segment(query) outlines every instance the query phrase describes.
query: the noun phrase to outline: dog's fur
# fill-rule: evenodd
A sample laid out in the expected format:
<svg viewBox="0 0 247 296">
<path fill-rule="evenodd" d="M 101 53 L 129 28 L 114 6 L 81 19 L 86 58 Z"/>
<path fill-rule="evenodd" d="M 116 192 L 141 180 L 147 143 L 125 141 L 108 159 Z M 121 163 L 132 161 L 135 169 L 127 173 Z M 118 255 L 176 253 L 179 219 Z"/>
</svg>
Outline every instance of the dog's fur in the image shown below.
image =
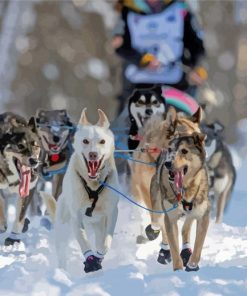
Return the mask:
<svg viewBox="0 0 247 296">
<path fill-rule="evenodd" d="M 200 132 L 199 124 L 201 119 L 201 110 L 200 110 L 190 118 L 183 117 L 176 112 L 175 108 L 169 107 L 165 121 L 162 116 L 154 116 L 147 122 L 144 128 L 143 138 L 140 142 L 139 147 L 159 148 L 166 149 L 168 146 L 169 141 L 180 134 L 191 134 L 194 132 Z M 132 187 L 132 193 L 135 199 L 146 207 L 148 208 L 152 208 L 150 197 L 150 187 L 151 179 L 155 172 L 156 168 L 137 163 L 131 163 Z M 143 153 L 139 151 L 135 151 L 133 154 L 133 158 L 149 163 L 157 160 L 159 153 L 155 152 L 154 153 L 150 152 Z M 160 216 L 155 214 L 151 214 L 152 221 L 152 225 L 154 228 L 158 227 L 162 227 L 162 233 L 166 239 L 165 231 L 163 227 L 163 222 L 160 222 Z M 146 238 L 143 234 L 143 229 L 141 229 L 141 235 L 138 235 L 137 239 L 137 243 L 142 243 L 148 240 Z M 142 221 L 142 226 L 147 224 L 146 221 Z"/>
<path fill-rule="evenodd" d="M 161 87 L 152 87 L 154 88 L 139 89 L 135 89 L 129 98 L 128 109 L 131 126 L 130 125 L 128 144 L 129 149 L 136 149 L 139 144 L 139 140 L 135 137 L 139 135 L 140 131 L 148 120 L 153 116 L 160 114 L 160 115 L 164 115 L 166 111 L 165 99 L 162 95 L 162 91 Z"/>
<path fill-rule="evenodd" d="M 183 263 L 187 271 L 198 270 L 198 265 L 209 222 L 210 203 L 208 197 L 208 177 L 205 162 L 205 156 L 204 143 L 205 135 L 198 133 L 194 133 L 189 136 L 184 136 L 171 140 L 168 151 L 161 154 L 157 168 L 151 182 L 151 196 L 153 208 L 159 208 L 160 202 L 164 211 L 172 207 L 173 205 L 178 203 L 178 207 L 171 212 L 166 213 L 164 218 L 166 231 L 171 252 L 174 270 L 183 269 Z M 179 250 L 178 231 L 177 220 L 184 215 L 186 216 L 182 231 L 183 244 L 190 244 L 190 231 L 192 222 L 196 219 L 197 225 L 195 243 L 193 252 L 187 263 L 180 257 Z M 192 207 L 189 211 L 183 204 L 189 203 Z M 183 189 L 182 199 L 180 202 L 179 195 Z"/>
<path fill-rule="evenodd" d="M 94 271 L 101 268 L 101 262 L 104 256 L 110 247 L 117 218 L 118 212 L 118 198 L 115 193 L 106 187 L 99 194 L 99 198 L 93 211 L 91 217 L 87 215 L 88 208 L 92 206 L 92 202 L 89 198 L 83 179 L 91 190 L 96 190 L 100 185 L 98 179 L 103 181 L 107 178 L 107 183 L 118 189 L 118 179 L 114 159 L 114 138 L 112 133 L 109 129 L 109 123 L 107 118 L 103 112 L 99 109 L 99 120 L 96 125 L 92 125 L 88 122 L 84 109 L 82 113 L 74 139 L 74 152 L 70 160 L 63 182 L 62 194 L 59 196 L 57 204 L 47 193 L 41 193 L 52 215 L 55 219 L 56 248 L 60 267 L 65 267 L 65 251 L 62 246 L 65 244 L 60 237 L 63 232 L 64 224 L 69 222 L 78 241 L 82 252 L 86 258 L 85 267 L 85 272 Z M 95 234 L 95 241 L 96 253 L 93 253 L 92 243 L 88 238 L 90 226 Z M 66 232 L 64 236 L 69 236 Z"/>
<path fill-rule="evenodd" d="M 202 130 L 207 136 L 205 146 L 207 157 L 207 161 L 206 161 L 209 173 L 210 195 L 212 197 L 213 205 L 216 203 L 216 223 L 221 223 L 224 213 L 224 211 L 230 199 L 231 195 L 234 185 L 236 177 L 236 171 L 233 162 L 231 154 L 228 148 L 223 139 L 222 135 L 224 127 L 218 122 L 215 122 L 211 124 L 204 124 L 201 126 Z"/>
<path fill-rule="evenodd" d="M 37 180 L 37 172 L 35 172 L 39 164 L 40 150 L 41 150 L 39 140 L 36 132 L 36 128 L 34 118 L 30 119 L 28 124 L 25 119 L 12 113 L 5 113 L 0 116 L 1 146 L 0 157 L 2 165 L 0 175 L 1 175 L 0 186 L 1 189 L 9 189 L 11 193 L 15 193 L 19 194 L 16 207 L 16 217 L 10 237 L 5 240 L 6 245 L 12 244 L 16 241 L 19 242 L 19 235 L 23 230 L 25 218 L 23 212 L 23 210 L 30 201 L 29 195 L 31 190 L 35 187 Z M 4 198 L 0 195 L 0 232 L 6 231 L 7 227 L 7 221 L 5 213 Z"/>
</svg>

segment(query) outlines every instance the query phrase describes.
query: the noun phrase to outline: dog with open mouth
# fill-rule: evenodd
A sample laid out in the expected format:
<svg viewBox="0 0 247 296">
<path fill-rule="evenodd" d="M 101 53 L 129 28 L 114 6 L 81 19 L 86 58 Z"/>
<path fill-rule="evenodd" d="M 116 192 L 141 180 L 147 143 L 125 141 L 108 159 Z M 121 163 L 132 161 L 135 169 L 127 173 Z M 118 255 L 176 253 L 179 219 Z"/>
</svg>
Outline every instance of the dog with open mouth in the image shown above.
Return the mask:
<svg viewBox="0 0 247 296">
<path fill-rule="evenodd" d="M 66 238 L 62 239 L 60 234 L 64 233 L 63 228 L 66 223 L 70 223 L 74 234 L 80 246 L 85 259 L 85 265 L 84 270 L 86 273 L 95 271 L 102 268 L 102 261 L 106 253 L 110 248 L 118 213 L 118 196 L 103 184 L 107 183 L 115 188 L 119 187 L 117 173 L 114 158 L 114 137 L 109 128 L 109 122 L 103 111 L 98 110 L 99 116 L 99 122 L 95 125 L 90 124 L 86 116 L 86 109 L 83 109 L 81 116 L 74 138 L 74 151 L 71 157 L 63 182 L 62 192 L 58 199 L 57 205 L 54 198 L 45 192 L 41 192 L 42 197 L 46 203 L 49 213 L 53 217 L 55 226 L 56 246 L 59 266 L 65 269 L 66 265 L 65 251 L 66 245 Z M 90 239 L 90 235 L 93 230 L 95 237 L 95 250 L 93 250 L 92 243 Z M 68 233 L 63 234 L 68 238 Z"/>
<path fill-rule="evenodd" d="M 170 106 L 167 111 L 165 119 L 161 116 L 153 116 L 146 124 L 143 131 L 143 137 L 140 142 L 139 147 L 144 147 L 148 148 L 145 153 L 136 150 L 133 154 L 133 158 L 137 159 L 145 163 L 156 163 L 161 149 L 168 149 L 168 147 L 170 140 L 180 135 L 185 133 L 189 134 L 195 132 L 200 132 L 199 124 L 201 120 L 201 108 L 191 117 L 186 117 L 178 113 L 174 107 Z M 150 194 L 150 187 L 151 179 L 155 172 L 155 167 L 145 165 L 141 163 L 133 163 L 131 165 L 131 173 L 132 177 L 131 182 L 131 188 L 132 194 L 136 201 L 144 206 L 144 207 L 152 209 L 152 206 Z M 166 264 L 168 263 L 163 254 L 168 248 L 166 234 L 162 217 L 162 215 L 145 213 L 142 212 L 140 219 L 141 232 L 137 236 L 137 243 L 141 244 L 158 237 L 161 230 L 162 234 L 162 242 L 158 260 L 162 264 Z M 151 223 L 145 228 L 151 217 Z M 171 254 L 167 252 L 169 259 Z"/>
<path fill-rule="evenodd" d="M 1 161 L 4 165 L 1 168 L 1 177 L 0 188 L 3 190 L 8 189 L 12 193 L 17 193 L 18 195 L 16 206 L 16 216 L 10 236 L 5 241 L 5 245 L 11 245 L 16 242 L 20 242 L 21 233 L 26 230 L 25 222 L 29 223 L 25 218 L 25 211 L 22 210 L 30 203 L 31 191 L 35 188 L 38 178 L 37 173 L 37 169 L 40 163 L 40 153 L 41 149 L 39 139 L 36 132 L 36 128 L 34 118 L 30 119 L 28 124 L 25 119 L 13 113 L 7 113 L 9 112 L 0 115 L 1 145 L 0 157 Z M 7 221 L 5 213 L 4 199 L 2 195 L 0 197 L 0 232 L 3 232 L 7 230 Z"/>
<path fill-rule="evenodd" d="M 42 145 L 42 152 L 41 156 L 42 160 L 42 164 L 39 171 L 41 178 L 46 181 L 52 181 L 52 192 L 53 196 L 57 199 L 61 191 L 63 177 L 65 173 L 71 156 L 73 151 L 72 143 L 74 134 L 76 129 L 74 125 L 71 121 L 68 115 L 66 110 L 62 109 L 60 110 L 37 110 L 35 118 L 37 127 L 37 131 Z"/>
<path fill-rule="evenodd" d="M 195 271 L 199 270 L 199 263 L 202 249 L 206 235 L 209 223 L 210 203 L 208 196 L 209 187 L 208 184 L 208 177 L 206 164 L 205 141 L 205 135 L 197 132 L 190 135 L 184 135 L 172 140 L 169 145 L 168 151 L 161 153 L 158 162 L 156 172 L 151 181 L 151 197 L 153 208 L 160 207 L 160 203 L 164 212 L 171 208 L 175 205 L 177 207 L 167 213 L 163 217 L 164 221 L 173 264 L 173 270 L 182 270 L 184 265 L 186 271 Z M 185 220 L 182 230 L 183 250 L 179 253 L 178 227 L 177 222 L 181 216 L 185 216 Z M 196 220 L 197 226 L 195 242 L 193 252 L 190 250 L 190 232 L 191 226 L 194 220 Z"/>
<path fill-rule="evenodd" d="M 158 87 L 147 88 L 142 89 L 142 88 L 134 90 L 129 99 L 128 109 L 129 113 L 129 117 L 131 124 L 129 132 L 128 146 L 130 150 L 136 149 L 139 144 L 140 140 L 138 137 L 141 130 L 144 126 L 147 121 L 153 116 L 158 115 L 164 115 L 166 111 L 166 106 L 165 99 L 162 95 L 162 91 L 161 87 L 157 86 Z"/>
</svg>

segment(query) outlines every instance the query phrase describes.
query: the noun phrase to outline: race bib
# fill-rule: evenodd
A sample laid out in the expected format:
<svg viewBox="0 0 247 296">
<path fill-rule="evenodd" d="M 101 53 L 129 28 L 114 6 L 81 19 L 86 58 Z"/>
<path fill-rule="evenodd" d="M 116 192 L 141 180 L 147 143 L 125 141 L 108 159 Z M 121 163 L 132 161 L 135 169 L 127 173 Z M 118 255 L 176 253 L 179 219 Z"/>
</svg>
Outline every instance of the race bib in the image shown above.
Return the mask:
<svg viewBox="0 0 247 296">
<path fill-rule="evenodd" d="M 142 53 L 151 53 L 161 62 L 162 66 L 158 71 L 152 71 L 140 68 L 134 65 L 129 65 L 126 70 L 126 76 L 132 83 L 167 83 L 171 84 L 179 82 L 182 77 L 183 73 L 181 65 L 181 58 L 183 54 L 184 44 L 183 45 L 184 24 L 183 11 L 179 3 L 175 3 L 159 14 L 146 15 L 142 15 L 130 12 L 128 16 L 127 21 L 130 33 L 132 47 Z"/>
</svg>

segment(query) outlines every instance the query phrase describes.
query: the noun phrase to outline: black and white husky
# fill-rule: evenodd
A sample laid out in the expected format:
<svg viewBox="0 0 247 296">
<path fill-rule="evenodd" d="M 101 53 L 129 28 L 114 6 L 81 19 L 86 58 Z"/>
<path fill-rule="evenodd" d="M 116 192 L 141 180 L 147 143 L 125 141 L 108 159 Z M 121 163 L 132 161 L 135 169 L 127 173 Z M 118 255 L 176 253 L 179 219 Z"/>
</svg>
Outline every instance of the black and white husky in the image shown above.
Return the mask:
<svg viewBox="0 0 247 296">
<path fill-rule="evenodd" d="M 64 233 L 64 227 L 66 223 L 70 224 L 74 234 L 80 246 L 85 258 L 85 272 L 91 272 L 102 268 L 101 263 L 106 253 L 110 248 L 118 213 L 118 196 L 113 192 L 99 182 L 100 180 L 118 189 L 118 178 L 114 158 L 114 137 L 109 128 L 109 122 L 105 114 L 99 109 L 99 120 L 97 124 L 93 125 L 88 122 L 84 108 L 74 138 L 74 151 L 71 157 L 63 182 L 62 192 L 57 201 L 45 192 L 40 192 L 46 203 L 48 210 L 55 221 L 56 248 L 58 257 L 59 267 L 66 268 L 66 247 L 68 244 L 68 237 L 69 233 Z M 93 250 L 91 237 L 92 231 L 95 236 L 95 250 Z"/>
<path fill-rule="evenodd" d="M 128 109 L 129 113 L 129 118 L 131 122 L 129 133 L 129 138 L 128 143 L 129 149 L 136 149 L 139 143 L 140 139 L 138 138 L 140 130 L 144 125 L 147 121 L 149 119 L 153 116 L 158 114 L 165 115 L 166 108 L 165 99 L 162 95 L 162 91 L 161 87 L 154 87 L 152 88 L 138 89 L 134 90 L 132 94 L 129 99 Z"/>
<path fill-rule="evenodd" d="M 30 201 L 29 195 L 31 190 L 35 188 L 37 180 L 37 172 L 35 172 L 40 162 L 39 158 L 41 149 L 38 137 L 36 133 L 36 128 L 34 118 L 30 119 L 28 124 L 25 119 L 12 113 L 5 113 L 0 115 L 0 136 L 1 140 L 0 151 L 0 160 L 1 164 L 0 173 L 0 189 L 4 190 L 7 189 L 12 193 L 17 193 L 18 195 L 16 206 L 16 216 L 10 236 L 5 241 L 5 245 L 11 245 L 16 242 L 20 242 L 20 234 L 24 231 L 25 213 L 23 210 Z M 2 195 L 0 197 L 0 233 L 7 231 L 7 219 L 5 211 L 5 201 Z"/>
<path fill-rule="evenodd" d="M 213 206 L 216 202 L 216 222 L 218 223 L 222 221 L 225 209 L 230 199 L 235 182 L 236 176 L 236 171 L 233 162 L 231 154 L 228 148 L 223 139 L 222 135 L 224 127 L 218 122 L 215 122 L 211 124 L 202 124 L 202 130 L 207 136 L 205 144 L 206 152 L 207 156 L 206 161 L 208 169 L 209 176 L 210 194 L 213 200 Z"/>
</svg>

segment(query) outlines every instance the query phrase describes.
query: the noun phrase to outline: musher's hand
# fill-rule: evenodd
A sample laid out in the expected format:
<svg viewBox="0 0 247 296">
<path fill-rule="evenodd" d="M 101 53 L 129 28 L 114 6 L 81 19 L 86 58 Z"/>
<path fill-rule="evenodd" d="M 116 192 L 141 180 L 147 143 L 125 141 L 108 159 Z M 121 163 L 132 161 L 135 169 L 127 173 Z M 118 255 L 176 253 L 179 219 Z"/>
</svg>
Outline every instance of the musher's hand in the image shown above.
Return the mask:
<svg viewBox="0 0 247 296">
<path fill-rule="evenodd" d="M 189 75 L 189 83 L 193 85 L 201 85 L 207 80 L 208 76 L 208 74 L 206 70 L 202 67 L 198 67 L 189 72 L 188 77 Z"/>
<path fill-rule="evenodd" d="M 140 62 L 141 67 L 145 67 L 151 70 L 157 70 L 161 65 L 161 64 L 157 58 L 153 55 L 149 53 L 146 53 L 142 58 Z"/>
<path fill-rule="evenodd" d="M 123 42 L 123 37 L 121 36 L 114 36 L 112 39 L 111 44 L 114 49 L 116 49 L 122 46 Z"/>
<path fill-rule="evenodd" d="M 160 68 L 161 64 L 159 60 L 155 57 L 154 58 L 147 66 L 148 69 L 151 70 L 155 71 L 156 70 Z"/>
</svg>

